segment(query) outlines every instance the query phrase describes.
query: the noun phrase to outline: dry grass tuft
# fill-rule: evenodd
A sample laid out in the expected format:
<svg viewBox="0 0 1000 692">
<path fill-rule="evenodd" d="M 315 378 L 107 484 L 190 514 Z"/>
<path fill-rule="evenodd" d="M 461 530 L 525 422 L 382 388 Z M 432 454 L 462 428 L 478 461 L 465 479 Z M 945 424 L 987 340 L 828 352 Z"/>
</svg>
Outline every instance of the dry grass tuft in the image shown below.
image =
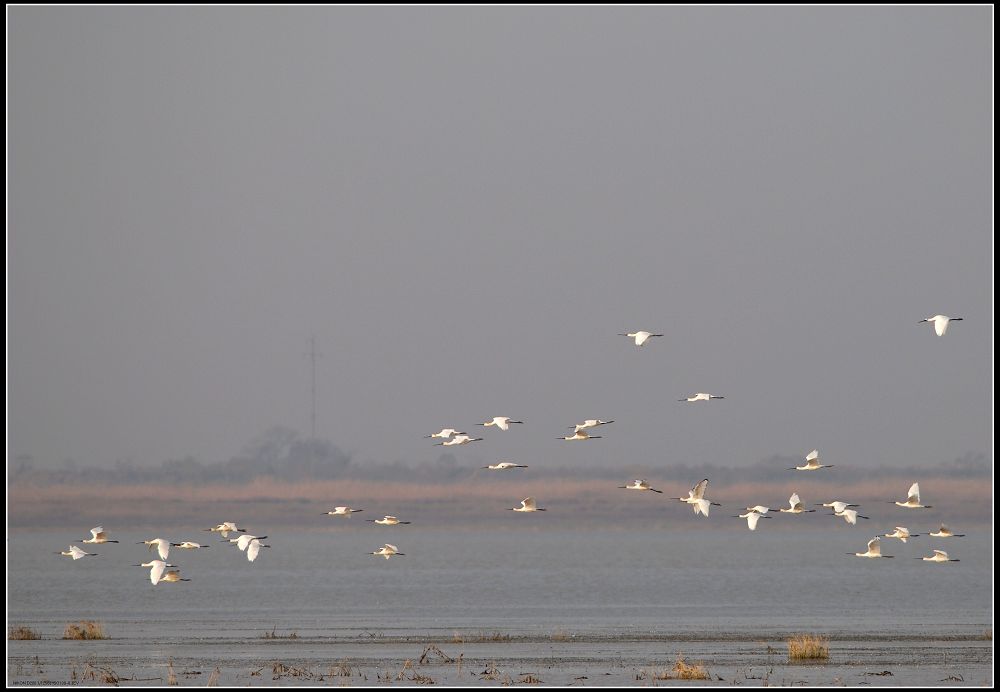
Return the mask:
<svg viewBox="0 0 1000 692">
<path fill-rule="evenodd" d="M 82 621 L 78 623 L 67 623 L 62 639 L 79 640 L 101 640 L 109 638 L 105 634 L 101 623 L 90 621 Z"/>
<path fill-rule="evenodd" d="M 354 669 L 347 660 L 342 660 L 335 666 L 330 666 L 328 673 L 329 676 L 334 677 L 351 677 L 354 673 Z M 360 676 L 360 668 L 358 673 Z"/>
<path fill-rule="evenodd" d="M 107 666 L 97 667 L 92 666 L 87 662 L 82 673 L 79 678 L 80 681 L 97 681 L 99 676 L 100 681 L 104 683 L 116 686 L 120 682 L 120 678 L 114 670 Z M 72 672 L 73 682 L 77 681 L 75 667 Z"/>
<path fill-rule="evenodd" d="M 8 633 L 8 640 L 40 640 L 41 638 L 40 634 L 26 626 L 10 626 Z"/>
<path fill-rule="evenodd" d="M 686 680 L 710 680 L 711 676 L 702 663 L 700 662 L 690 664 L 685 661 L 680 653 L 673 669 L 664 669 L 660 671 L 653 669 L 646 671 L 641 671 L 635 675 L 635 680 L 673 680 L 677 679 Z"/>
<path fill-rule="evenodd" d="M 436 656 L 442 661 L 446 663 L 454 663 L 456 660 L 449 656 L 442 651 L 435 645 L 427 645 L 424 650 L 419 660 L 419 664 L 423 665 L 429 660 L 429 656 L 432 654 Z"/>
<path fill-rule="evenodd" d="M 265 639 L 298 639 L 299 637 L 296 632 L 292 632 L 287 635 L 280 635 L 276 634 L 276 627 L 270 632 L 264 632 L 260 638 Z"/>
<path fill-rule="evenodd" d="M 452 643 L 466 643 L 499 642 L 508 642 L 512 639 L 511 635 L 496 631 L 491 632 L 483 631 L 476 633 L 463 633 L 455 632 L 452 638 Z"/>
<path fill-rule="evenodd" d="M 206 687 L 212 687 L 217 686 L 221 671 L 219 667 L 216 667 L 206 683 Z"/>
<path fill-rule="evenodd" d="M 480 680 L 500 681 L 502 673 L 497 667 L 495 661 L 491 661 L 480 675 Z"/>
<path fill-rule="evenodd" d="M 824 660 L 829 658 L 829 639 L 816 635 L 801 634 L 791 638 L 787 641 L 788 649 L 788 660 Z"/>
<path fill-rule="evenodd" d="M 566 631 L 562 629 L 557 629 L 551 634 L 550 638 L 554 641 L 567 641 L 571 639 L 571 635 Z"/>
<path fill-rule="evenodd" d="M 705 680 L 710 679 L 710 675 L 701 662 L 689 664 L 684 661 L 683 656 L 679 655 L 677 660 L 673 669 L 673 679 L 696 680 Z"/>
<path fill-rule="evenodd" d="M 404 659 L 403 667 L 396 676 L 395 680 L 400 681 L 404 680 L 404 673 L 408 670 L 412 670 L 413 666 L 413 661 L 410 659 Z"/>
<path fill-rule="evenodd" d="M 522 677 L 516 682 L 526 684 L 539 684 L 543 682 L 538 677 L 538 676 L 532 673 L 522 674 Z"/>
<path fill-rule="evenodd" d="M 304 680 L 323 680 L 322 675 L 316 675 L 307 668 L 300 668 L 293 666 L 289 666 L 280 661 L 276 661 L 272 666 L 272 680 L 278 680 L 284 677 L 290 677 L 300 678 Z"/>
</svg>

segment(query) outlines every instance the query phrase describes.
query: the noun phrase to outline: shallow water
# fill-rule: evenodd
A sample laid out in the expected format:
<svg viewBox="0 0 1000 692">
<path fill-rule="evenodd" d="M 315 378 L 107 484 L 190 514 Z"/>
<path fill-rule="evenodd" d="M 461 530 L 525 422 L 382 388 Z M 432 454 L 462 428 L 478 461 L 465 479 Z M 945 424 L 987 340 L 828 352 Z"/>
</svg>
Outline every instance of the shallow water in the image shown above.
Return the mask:
<svg viewBox="0 0 1000 692">
<path fill-rule="evenodd" d="M 772 670 L 770 681 L 829 683 L 837 677 L 854 684 L 937 684 L 951 675 L 992 680 L 992 642 L 981 639 L 992 627 L 992 538 L 987 532 L 958 539 L 883 540 L 883 551 L 895 559 L 865 560 L 844 554 L 864 550 L 870 532 L 845 526 L 784 530 L 569 531 L 514 526 L 510 530 L 453 531 L 374 526 L 359 522 L 335 530 L 271 533 L 256 563 L 215 537 L 209 550 L 172 552 L 171 559 L 192 582 L 150 585 L 147 568 L 129 566 L 152 558 L 137 542 L 153 536 L 119 534 L 120 544 L 93 546 L 99 557 L 73 561 L 57 555 L 79 532 L 18 532 L 8 540 L 8 623 L 29 625 L 44 637 L 39 641 L 8 642 L 8 683 L 80 672 L 87 661 L 137 678 L 162 676 L 170 658 L 178 675 L 186 668 L 203 673 L 179 680 L 201 685 L 217 665 L 224 683 L 247 684 L 306 681 L 305 675 L 271 674 L 275 660 L 327 677 L 331 666 L 347 658 L 361 674 L 337 678 L 344 684 L 378 684 L 378 672 L 399 673 L 406 658 L 416 661 L 429 643 L 453 657 L 464 651 L 464 665 L 426 663 L 418 672 L 452 684 L 476 682 L 490 660 L 505 665 L 512 680 L 532 666 L 545 671 L 538 677 L 551 684 L 643 684 L 634 678 L 651 667 L 670 668 L 679 653 L 705 662 L 714 675 L 760 685 L 764 669 Z M 787 667 L 784 639 L 796 632 L 820 633 L 832 638 L 829 664 Z M 82 642 L 59 640 L 67 621 L 100 620 L 111 640 Z M 962 562 L 935 565 L 913 559 L 941 546 Z M 407 554 L 387 560 L 369 554 L 388 541 Z M 206 540 L 207 533 L 190 531 L 171 540 Z M 295 632 L 297 639 L 261 639 L 272 630 L 281 637 Z M 862 676 L 884 666 L 893 676 Z"/>
</svg>

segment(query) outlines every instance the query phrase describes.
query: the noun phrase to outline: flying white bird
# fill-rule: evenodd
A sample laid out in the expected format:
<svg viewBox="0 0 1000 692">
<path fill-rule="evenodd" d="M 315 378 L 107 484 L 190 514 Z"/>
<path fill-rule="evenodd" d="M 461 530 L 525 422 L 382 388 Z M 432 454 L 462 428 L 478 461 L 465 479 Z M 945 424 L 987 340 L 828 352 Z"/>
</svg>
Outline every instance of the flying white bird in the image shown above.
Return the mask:
<svg viewBox="0 0 1000 692">
<path fill-rule="evenodd" d="M 751 510 L 745 514 L 739 515 L 734 515 L 734 518 L 747 518 L 748 527 L 750 531 L 755 531 L 758 523 L 759 519 L 763 518 L 768 519 L 773 517 L 764 515 L 755 511 Z"/>
<path fill-rule="evenodd" d="M 203 545 L 193 542 L 189 541 L 185 541 L 181 543 L 171 543 L 171 545 L 180 549 L 195 549 L 207 548 L 211 547 L 207 545 Z"/>
<path fill-rule="evenodd" d="M 575 431 L 573 435 L 569 436 L 565 436 L 557 439 L 568 440 L 580 440 L 597 439 L 601 439 L 602 436 L 593 436 L 588 434 L 585 429 L 581 429 Z"/>
<path fill-rule="evenodd" d="M 203 530 L 205 531 L 214 532 L 219 532 L 222 538 L 228 538 L 228 534 L 232 532 L 244 532 L 245 529 L 238 528 L 236 524 L 232 522 L 223 522 L 213 528 Z"/>
<path fill-rule="evenodd" d="M 386 515 L 381 519 L 372 519 L 366 520 L 380 525 L 397 525 L 401 524 L 406 525 L 412 523 L 408 521 L 400 521 L 397 517 L 390 515 Z"/>
<path fill-rule="evenodd" d="M 848 524 L 855 525 L 858 518 L 869 519 L 869 517 L 861 515 L 860 516 L 856 510 L 844 508 L 843 510 L 834 512 L 833 516 L 843 517 Z"/>
<path fill-rule="evenodd" d="M 835 514 L 838 514 L 848 508 L 853 508 L 861 506 L 844 502 L 835 500 L 827 503 L 818 503 L 814 506 L 820 506 L 832 508 Z"/>
<path fill-rule="evenodd" d="M 707 517 L 709 516 L 710 506 L 721 506 L 720 503 L 711 502 L 703 498 L 708 484 L 708 479 L 703 479 L 690 490 L 688 498 L 675 497 L 677 498 L 668 498 L 685 502 L 691 505 L 693 510 L 696 515 L 700 513 Z"/>
<path fill-rule="evenodd" d="M 630 486 L 618 486 L 619 488 L 646 491 L 650 491 L 662 494 L 663 491 L 652 488 L 645 479 L 635 479 Z"/>
<path fill-rule="evenodd" d="M 136 543 L 139 544 L 145 544 L 151 552 L 156 547 L 161 560 L 166 561 L 168 558 L 170 548 L 172 544 L 164 539 L 158 538 Z"/>
<path fill-rule="evenodd" d="M 677 400 L 683 402 L 708 401 L 712 399 L 724 399 L 724 396 L 717 396 L 706 393 L 697 393 L 689 397 Z"/>
<path fill-rule="evenodd" d="M 485 427 L 495 426 L 504 431 L 509 430 L 509 424 L 523 424 L 523 421 L 517 421 L 505 416 L 501 416 L 499 417 L 494 417 L 492 420 L 479 424 Z"/>
<path fill-rule="evenodd" d="M 913 483 L 908 492 L 907 500 L 903 502 L 896 501 L 892 503 L 900 507 L 911 508 L 932 508 L 932 506 L 921 504 L 919 484 L 917 483 Z"/>
<path fill-rule="evenodd" d="M 908 529 L 909 528 L 897 526 L 892 533 L 883 534 L 886 537 L 899 539 L 904 543 L 906 543 L 908 538 L 918 536 L 920 534 L 911 534 Z"/>
<path fill-rule="evenodd" d="M 120 541 L 107 539 L 106 533 L 103 527 L 95 527 L 90 530 L 93 538 L 87 539 L 81 539 L 83 543 L 92 544 L 117 543 Z"/>
<path fill-rule="evenodd" d="M 881 555 L 880 538 L 877 536 L 871 539 L 868 543 L 868 550 L 864 553 L 846 553 L 849 555 L 868 558 L 893 558 L 894 556 Z"/>
<path fill-rule="evenodd" d="M 483 469 L 496 470 L 505 470 L 515 468 L 528 468 L 528 466 L 524 465 L 517 464 L 513 462 L 497 462 L 499 463 L 482 467 Z"/>
<path fill-rule="evenodd" d="M 946 332 L 950 321 L 960 321 L 964 319 L 960 317 L 950 317 L 943 315 L 936 315 L 922 320 L 918 323 L 933 322 L 935 331 L 938 336 L 943 336 Z"/>
<path fill-rule="evenodd" d="M 480 441 L 484 438 L 475 438 L 462 434 L 458 434 L 448 441 L 439 443 L 435 443 L 435 446 L 448 446 L 463 445 L 475 441 Z"/>
<path fill-rule="evenodd" d="M 187 578 L 181 578 L 180 571 L 175 569 L 176 570 L 168 570 L 164 573 L 159 581 L 168 582 L 191 581 Z"/>
<path fill-rule="evenodd" d="M 762 515 L 766 515 L 770 510 L 770 508 L 765 506 L 759 505 L 751 507 L 746 507 L 745 509 L 750 512 L 755 512 Z"/>
<path fill-rule="evenodd" d="M 665 335 L 661 334 L 655 334 L 645 331 L 638 331 L 633 333 L 620 333 L 617 335 L 634 338 L 636 346 L 643 346 L 650 337 L 661 337 Z"/>
<path fill-rule="evenodd" d="M 450 439 L 454 435 L 464 435 L 464 433 L 455 429 L 449 428 L 443 428 L 440 432 L 425 436 L 425 438 L 437 438 Z"/>
<path fill-rule="evenodd" d="M 96 554 L 87 553 L 78 547 L 74 545 L 70 545 L 68 551 L 62 551 L 59 553 L 60 555 L 72 557 L 73 560 L 78 560 L 85 556 L 96 556 Z"/>
<path fill-rule="evenodd" d="M 956 534 L 951 531 L 948 527 L 942 524 L 939 531 L 929 533 L 928 535 L 938 538 L 951 537 L 964 537 L 964 534 Z"/>
<path fill-rule="evenodd" d="M 915 559 L 921 559 L 925 561 L 936 562 L 958 562 L 958 559 L 950 559 L 947 553 L 942 550 L 934 549 L 933 551 L 934 555 Z"/>
<path fill-rule="evenodd" d="M 321 514 L 336 516 L 345 516 L 350 517 L 354 513 L 364 511 L 363 509 L 353 509 L 349 507 L 345 506 L 337 506 L 331 511 L 325 512 Z"/>
<path fill-rule="evenodd" d="M 155 586 L 162 578 L 164 571 L 167 567 L 175 567 L 175 565 L 171 565 L 161 560 L 153 560 L 148 563 L 136 564 L 132 566 L 149 567 L 150 569 L 150 581 Z"/>
<path fill-rule="evenodd" d="M 373 555 L 379 555 L 384 556 L 387 561 L 391 556 L 399 555 L 401 556 L 406 555 L 398 551 L 398 549 L 396 546 L 389 544 L 385 544 L 380 550 L 370 553 Z"/>
<path fill-rule="evenodd" d="M 602 425 L 613 423 L 613 420 L 606 421 L 598 419 L 586 419 L 583 423 L 568 427 L 576 432 Z"/>
<path fill-rule="evenodd" d="M 272 546 L 261 543 L 261 539 L 254 537 L 248 544 L 246 549 L 247 559 L 248 561 L 252 562 L 257 558 L 260 548 L 269 548 Z M 267 537 L 260 537 L 265 538 Z"/>
<path fill-rule="evenodd" d="M 804 465 L 790 468 L 787 470 L 817 470 L 821 468 L 832 468 L 834 465 L 823 465 L 819 463 L 818 450 L 814 450 L 806 456 L 806 462 Z"/>
<path fill-rule="evenodd" d="M 525 512 L 546 511 L 546 509 L 540 508 L 537 507 L 535 498 L 529 497 L 521 501 L 521 507 L 507 508 L 517 512 Z"/>
<path fill-rule="evenodd" d="M 241 552 L 246 551 L 252 542 L 262 540 L 267 538 L 267 536 L 256 536 L 245 534 L 235 539 L 230 539 L 230 543 L 235 541 L 236 545 Z"/>
<path fill-rule="evenodd" d="M 779 511 L 783 513 L 792 513 L 797 514 L 809 512 L 814 512 L 817 510 L 811 509 L 805 509 L 797 493 L 793 493 L 789 499 L 790 509 L 780 508 Z"/>
</svg>

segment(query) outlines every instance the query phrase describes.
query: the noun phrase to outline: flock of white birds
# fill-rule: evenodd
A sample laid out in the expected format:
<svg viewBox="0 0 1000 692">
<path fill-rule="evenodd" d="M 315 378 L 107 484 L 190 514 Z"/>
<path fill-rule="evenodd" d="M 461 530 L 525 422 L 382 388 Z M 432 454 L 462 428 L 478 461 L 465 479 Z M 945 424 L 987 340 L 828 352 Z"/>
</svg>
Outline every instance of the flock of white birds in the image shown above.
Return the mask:
<svg viewBox="0 0 1000 692">
<path fill-rule="evenodd" d="M 167 562 L 171 548 L 194 550 L 210 548 L 192 541 L 173 543 L 160 537 L 138 542 L 157 552 L 159 558 L 132 566 L 150 568 L 150 583 L 191 581 L 181 577 L 178 567 Z M 224 543 L 229 543 L 245 553 L 249 562 L 255 562 L 261 548 L 272 547 L 261 542 L 268 536 L 253 536 L 232 522 L 226 521 L 204 531 L 220 533 Z M 895 526 L 893 532 L 875 536 L 868 542 L 867 551 L 846 554 L 867 558 L 893 558 L 881 553 L 881 538 L 895 538 L 904 543 L 921 534 L 911 533 L 907 527 Z M 704 478 L 688 491 L 688 496 L 671 498 L 689 504 L 696 515 L 709 516 L 711 506 L 722 506 L 705 498 L 709 480 Z M 444 428 L 424 437 L 443 439 L 435 445 L 458 446 L 485 439 L 472 436 L 455 428 Z M 856 525 L 858 519 L 870 519 L 854 509 L 860 505 L 835 500 L 815 505 L 832 509 L 832 515 L 844 518 L 849 525 Z M 613 423 L 613 420 L 589 419 L 570 427 L 575 433 L 557 439 L 571 441 L 601 439 L 596 435 L 590 435 L 586 430 Z M 770 519 L 771 508 L 763 505 L 745 507 L 746 513 L 732 516 L 747 520 L 748 530 L 755 531 L 760 519 Z M 905 501 L 888 501 L 900 507 L 910 509 L 931 509 L 931 505 L 922 505 L 919 484 L 915 482 L 910 487 Z M 818 449 L 806 455 L 804 464 L 787 469 L 798 471 L 814 471 L 835 466 L 820 463 Z M 950 323 L 964 318 L 935 315 L 920 321 L 933 324 L 937 336 L 944 336 Z M 789 508 L 777 508 L 778 513 L 799 514 L 817 511 L 805 507 L 796 492 L 789 497 Z M 524 423 L 507 416 L 498 416 L 478 425 L 509 431 L 511 425 Z M 532 497 L 526 497 L 518 505 L 507 510 L 524 513 L 547 511 Z M 80 540 L 85 544 L 119 543 L 109 538 L 103 527 L 96 527 L 91 530 L 91 538 Z M 664 491 L 652 487 L 646 479 L 634 479 L 630 485 L 617 486 L 621 489 L 647 491 L 660 494 Z M 653 337 L 665 336 L 645 331 L 618 334 L 633 339 L 636 346 L 642 347 Z M 932 555 L 914 559 L 932 562 L 958 562 L 941 549 L 933 549 Z M 494 472 L 529 467 L 504 460 L 481 468 Z M 386 543 L 379 549 L 370 554 L 386 558 L 405 555 L 394 545 Z M 87 552 L 74 544 L 59 554 L 76 560 L 97 554 Z M 338 506 L 322 514 L 349 518 L 355 513 L 364 511 L 346 506 Z M 388 526 L 411 524 L 392 515 L 385 515 L 380 519 L 368 519 L 374 524 Z M 684 402 L 711 401 L 725 397 L 700 392 L 678 400 Z M 939 530 L 926 534 L 935 538 L 965 537 L 942 524 Z M 229 538 L 229 533 L 239 533 L 237 537 Z"/>
</svg>

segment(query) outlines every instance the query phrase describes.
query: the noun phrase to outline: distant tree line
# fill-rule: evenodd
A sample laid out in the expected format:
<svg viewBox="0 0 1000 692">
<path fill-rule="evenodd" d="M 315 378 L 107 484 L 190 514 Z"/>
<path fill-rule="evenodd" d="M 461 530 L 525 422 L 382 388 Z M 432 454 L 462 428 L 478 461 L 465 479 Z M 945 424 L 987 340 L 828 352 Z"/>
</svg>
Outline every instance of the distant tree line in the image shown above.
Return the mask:
<svg viewBox="0 0 1000 692">
<path fill-rule="evenodd" d="M 120 461 L 111 468 L 81 467 L 70 461 L 55 469 L 36 468 L 31 455 L 19 454 L 8 467 L 8 481 L 39 484 L 88 483 L 115 484 L 243 484 L 259 477 L 271 477 L 290 482 L 345 479 L 370 480 L 391 480 L 399 482 L 458 482 L 470 478 L 479 468 L 460 465 L 453 454 L 443 453 L 434 462 L 357 462 L 329 440 L 304 436 L 288 427 L 275 426 L 254 439 L 237 456 L 222 462 L 202 462 L 192 456 L 164 461 L 158 465 L 146 466 Z M 775 455 L 750 465 L 737 467 L 713 464 L 674 464 L 648 468 L 644 473 L 659 479 L 691 484 L 707 476 L 717 485 L 745 482 L 788 481 L 789 467 L 802 463 L 799 457 Z M 970 452 L 955 460 L 930 467 L 854 466 L 845 463 L 836 465 L 850 474 L 850 478 L 859 481 L 927 473 L 932 468 L 935 475 L 956 478 L 991 477 L 993 469 L 984 454 Z M 567 477 L 623 480 L 621 469 L 602 467 L 535 468 L 540 477 Z M 827 474 L 816 472 L 808 475 L 810 480 L 843 482 L 848 476 L 834 472 Z"/>
</svg>

